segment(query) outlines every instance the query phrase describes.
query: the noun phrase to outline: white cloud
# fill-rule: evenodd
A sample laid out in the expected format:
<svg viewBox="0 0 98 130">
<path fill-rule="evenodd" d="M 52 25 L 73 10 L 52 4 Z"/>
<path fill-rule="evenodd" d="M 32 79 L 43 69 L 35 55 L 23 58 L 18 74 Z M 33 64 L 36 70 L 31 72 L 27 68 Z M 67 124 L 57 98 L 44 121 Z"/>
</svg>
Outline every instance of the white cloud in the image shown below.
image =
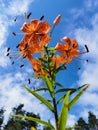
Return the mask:
<svg viewBox="0 0 98 130">
<path fill-rule="evenodd" d="M 80 112 L 78 116 L 81 116 L 85 118 L 86 120 L 88 116 L 88 111 L 92 111 L 93 112 L 97 115 L 98 114 L 97 110 L 98 112 L 98 101 L 97 103 L 98 97 L 98 93 L 97 95 L 98 91 L 98 14 L 95 14 L 90 21 L 92 26 L 93 27 L 89 29 L 87 28 L 81 28 L 75 29 L 75 37 L 81 46 L 83 46 L 85 44 L 87 45 L 90 51 L 88 54 L 84 54 L 83 57 L 84 58 L 88 58 L 89 62 L 87 63 L 82 62 L 81 67 L 81 69 L 78 74 L 79 76 L 78 84 L 81 85 L 88 83 L 90 84 L 90 86 L 86 92 L 82 95 L 78 102 L 78 106 L 80 109 L 79 113 Z M 82 108 L 82 112 L 81 110 Z"/>
<path fill-rule="evenodd" d="M 93 11 L 92 7 L 93 8 L 94 8 L 98 7 L 98 0 L 85 0 L 87 1 L 84 0 L 84 4 L 87 10 L 89 10 Z"/>
<path fill-rule="evenodd" d="M 14 107 L 20 103 L 22 103 L 25 105 L 24 108 L 25 109 L 28 111 L 30 111 L 36 113 L 36 114 L 39 113 L 42 119 L 47 120 L 51 118 L 51 115 L 46 107 L 42 104 L 40 104 L 38 100 L 21 87 L 21 83 L 23 83 L 26 79 L 27 77 L 31 75 L 31 71 L 31 69 L 26 69 L 25 73 L 18 72 L 16 72 L 13 77 L 13 72 L 7 73 L 0 74 L 0 107 L 4 106 L 6 110 L 6 111 L 5 115 L 8 116 L 11 111 L 12 107 Z M 6 56 L 5 58 L 6 50 L 6 42 L 9 35 L 9 30 L 11 25 L 12 27 L 14 24 L 14 22 L 10 20 L 10 17 L 21 15 L 23 15 L 23 13 L 28 11 L 28 9 L 29 5 L 35 0 L 27 0 L 29 1 L 23 0 L 13 0 L 4 2 L 3 0 L 0 0 L 0 53 L 0 66 L 3 67 L 8 67 L 9 60 Z M 38 87 L 42 84 L 42 81 L 38 81 L 37 79 L 33 79 L 32 76 L 31 76 L 32 80 L 31 81 L 33 86 Z M 44 116 L 45 115 L 46 115 L 48 116 Z M 0 69 L 2 69 L 1 67 Z M 48 115 L 47 114 L 48 112 Z"/>
<path fill-rule="evenodd" d="M 67 122 L 67 127 L 73 127 L 75 124 L 76 120 L 76 116 L 72 114 L 69 114 Z"/>
<path fill-rule="evenodd" d="M 20 15 L 24 13 L 25 12 L 27 12 L 28 8 L 28 6 L 35 0 L 31 0 L 25 1 L 27 0 L 23 0 L 19 1 L 21 0 L 18 0 L 14 1 L 16 0 L 11 0 L 8 4 L 7 8 L 5 10 L 6 14 L 11 15 L 15 15 L 13 16 L 18 15 Z"/>
<path fill-rule="evenodd" d="M 11 74 L 2 75 L 2 77 L 0 77 L 0 107 L 5 106 L 3 107 L 7 110 L 6 111 L 5 113 L 6 117 L 10 114 L 12 107 L 16 107 L 14 106 L 21 104 L 19 103 L 23 103 L 24 105 L 24 109 L 28 111 L 33 112 L 36 114 L 38 114 L 39 113 L 42 119 L 47 120 L 51 118 L 51 115 L 48 109 L 42 104 L 40 104 L 40 103 L 35 97 L 30 94 L 24 89 L 23 88 L 20 84 L 19 82 L 18 84 L 16 78 L 20 78 L 20 80 L 23 80 L 22 74 L 18 72 L 18 73 L 15 74 L 13 78 L 13 75 Z M 36 84 L 35 83 L 35 88 L 36 86 L 37 85 L 38 87 L 38 84 Z M 40 82 L 39 83 L 40 85 Z M 46 115 L 48 116 L 45 116 Z"/>
<path fill-rule="evenodd" d="M 10 26 L 14 25 L 14 22 L 11 20 L 9 19 L 12 18 L 14 16 L 23 15 L 23 13 L 28 11 L 28 9 L 29 5 L 35 0 L 31 0 L 25 1 L 27 0 L 23 0 L 19 1 L 21 0 L 15 0 L 17 1 L 13 0 L 4 2 L 5 1 L 0 0 L 0 53 L 1 51 L 1 50 L 5 48 L 7 39 L 9 35 L 9 30 L 8 30 Z M 5 67 L 5 63 L 6 65 L 8 61 L 9 62 L 10 61 L 6 59 L 6 60 L 5 62 L 5 58 L 3 55 L 0 62 L 0 66 Z M 0 56 L 1 58 L 1 53 Z"/>
</svg>

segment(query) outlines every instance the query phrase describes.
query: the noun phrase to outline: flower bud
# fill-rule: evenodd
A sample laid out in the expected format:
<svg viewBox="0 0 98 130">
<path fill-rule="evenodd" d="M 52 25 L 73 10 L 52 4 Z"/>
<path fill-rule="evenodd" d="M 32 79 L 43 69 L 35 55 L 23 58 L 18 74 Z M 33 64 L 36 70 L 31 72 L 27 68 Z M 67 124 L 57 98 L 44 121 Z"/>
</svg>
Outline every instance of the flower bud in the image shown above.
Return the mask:
<svg viewBox="0 0 98 130">
<path fill-rule="evenodd" d="M 57 25 L 60 21 L 61 17 L 61 15 L 58 15 L 53 22 L 53 24 Z"/>
</svg>

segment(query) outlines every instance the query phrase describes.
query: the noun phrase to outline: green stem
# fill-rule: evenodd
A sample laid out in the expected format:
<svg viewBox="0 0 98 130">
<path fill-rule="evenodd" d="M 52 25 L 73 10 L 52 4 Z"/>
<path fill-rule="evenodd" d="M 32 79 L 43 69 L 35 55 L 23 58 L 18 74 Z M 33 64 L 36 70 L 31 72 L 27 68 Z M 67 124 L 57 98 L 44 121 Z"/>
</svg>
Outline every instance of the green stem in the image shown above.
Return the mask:
<svg viewBox="0 0 98 130">
<path fill-rule="evenodd" d="M 58 118 L 57 107 L 56 100 L 54 96 L 53 101 L 54 110 L 55 122 L 56 126 L 56 130 L 58 130 Z"/>
<path fill-rule="evenodd" d="M 55 24 L 53 24 L 50 34 L 50 37 L 52 37 L 52 34 L 55 27 Z"/>
</svg>

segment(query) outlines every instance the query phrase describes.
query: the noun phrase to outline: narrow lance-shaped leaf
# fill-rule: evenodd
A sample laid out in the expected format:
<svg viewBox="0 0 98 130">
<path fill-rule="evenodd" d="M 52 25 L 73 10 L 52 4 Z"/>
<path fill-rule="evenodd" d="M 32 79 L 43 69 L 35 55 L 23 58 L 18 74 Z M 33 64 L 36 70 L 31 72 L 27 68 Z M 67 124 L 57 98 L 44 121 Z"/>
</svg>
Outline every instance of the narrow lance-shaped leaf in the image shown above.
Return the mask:
<svg viewBox="0 0 98 130">
<path fill-rule="evenodd" d="M 69 90 L 65 97 L 64 102 L 62 106 L 62 107 L 59 119 L 59 130 L 65 130 L 65 128 L 68 116 L 68 101 L 70 93 L 70 92 Z"/>
<path fill-rule="evenodd" d="M 44 75 L 43 78 L 47 86 L 49 91 L 52 98 L 54 98 L 54 97 L 53 84 L 52 83 L 47 76 Z"/>
<path fill-rule="evenodd" d="M 54 130 L 56 129 L 52 126 L 53 125 L 48 122 L 46 122 L 37 118 L 27 116 L 17 115 L 10 115 L 12 116 L 19 117 L 17 118 L 22 118 L 32 121 L 40 123 L 45 125 L 49 127 L 53 130 Z"/>
<path fill-rule="evenodd" d="M 76 88 L 62 88 L 56 91 L 55 93 L 65 92 L 70 91 L 71 91 L 71 95 L 72 94 L 80 89 L 85 87 L 86 83 L 85 85 L 80 86 Z"/>
<path fill-rule="evenodd" d="M 59 98 L 57 102 L 58 105 L 61 101 L 63 101 L 66 95 L 65 93 L 64 95 Z"/>
<path fill-rule="evenodd" d="M 66 88 L 60 89 L 56 91 L 56 94 L 60 92 L 65 92 L 70 91 L 70 95 L 79 90 L 85 87 L 86 83 L 85 85 L 83 85 L 77 88 Z M 64 99 L 66 95 L 66 93 L 58 99 L 57 104 L 64 100 Z"/>
<path fill-rule="evenodd" d="M 63 85 L 59 84 L 61 83 L 55 82 L 55 85 L 63 88 Z"/>
<path fill-rule="evenodd" d="M 86 90 L 88 88 L 89 84 L 86 84 L 84 88 L 71 100 L 68 106 L 70 111 L 71 107 L 72 109 L 72 107 L 80 97 Z"/>
<path fill-rule="evenodd" d="M 40 87 L 42 88 L 39 88 L 35 90 L 36 92 L 41 91 L 48 91 L 48 89 L 44 87 Z"/>
<path fill-rule="evenodd" d="M 37 93 L 35 92 L 37 91 L 33 91 L 24 85 L 22 86 L 30 93 L 34 96 L 44 104 L 53 112 L 54 112 L 54 109 L 52 105 L 44 98 Z"/>
</svg>

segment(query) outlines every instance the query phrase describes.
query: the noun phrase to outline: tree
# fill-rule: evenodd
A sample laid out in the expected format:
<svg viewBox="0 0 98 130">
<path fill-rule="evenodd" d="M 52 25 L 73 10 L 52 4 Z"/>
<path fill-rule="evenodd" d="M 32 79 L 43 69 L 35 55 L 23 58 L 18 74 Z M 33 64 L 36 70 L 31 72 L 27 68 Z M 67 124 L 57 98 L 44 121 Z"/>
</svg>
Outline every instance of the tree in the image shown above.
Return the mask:
<svg viewBox="0 0 98 130">
<path fill-rule="evenodd" d="M 0 110 L 0 129 L 3 127 L 4 115 L 5 110 L 2 108 Z"/>
<path fill-rule="evenodd" d="M 86 123 L 84 119 L 81 117 L 79 118 L 75 126 L 78 127 L 74 129 L 76 130 L 97 130 L 98 128 L 98 119 L 96 118 L 96 114 L 95 116 L 92 112 L 88 112 L 88 123 Z"/>
<path fill-rule="evenodd" d="M 50 127 L 45 126 L 44 125 L 43 130 L 52 130 Z"/>
<path fill-rule="evenodd" d="M 11 116 L 8 121 L 4 128 L 4 130 L 29 130 L 32 128 L 30 127 L 34 127 L 37 128 L 38 124 L 36 122 L 25 120 L 27 119 L 16 118 L 18 117 Z M 25 112 L 27 111 L 23 110 L 24 104 L 22 104 L 18 105 L 18 106 L 13 108 L 12 110 L 12 114 L 18 114 L 26 116 L 35 117 L 40 119 L 40 116 L 38 115 L 34 115 L 36 114 L 29 112 Z"/>
<path fill-rule="evenodd" d="M 89 126 L 88 125 L 84 120 L 82 117 L 80 117 L 77 122 L 76 126 L 78 126 L 78 127 L 74 129 L 76 130 L 89 130 Z"/>
<path fill-rule="evenodd" d="M 92 112 L 88 112 L 89 116 L 88 115 L 88 120 L 90 128 L 94 129 L 96 127 L 97 123 L 98 118 L 97 120 L 96 117 Z"/>
</svg>

